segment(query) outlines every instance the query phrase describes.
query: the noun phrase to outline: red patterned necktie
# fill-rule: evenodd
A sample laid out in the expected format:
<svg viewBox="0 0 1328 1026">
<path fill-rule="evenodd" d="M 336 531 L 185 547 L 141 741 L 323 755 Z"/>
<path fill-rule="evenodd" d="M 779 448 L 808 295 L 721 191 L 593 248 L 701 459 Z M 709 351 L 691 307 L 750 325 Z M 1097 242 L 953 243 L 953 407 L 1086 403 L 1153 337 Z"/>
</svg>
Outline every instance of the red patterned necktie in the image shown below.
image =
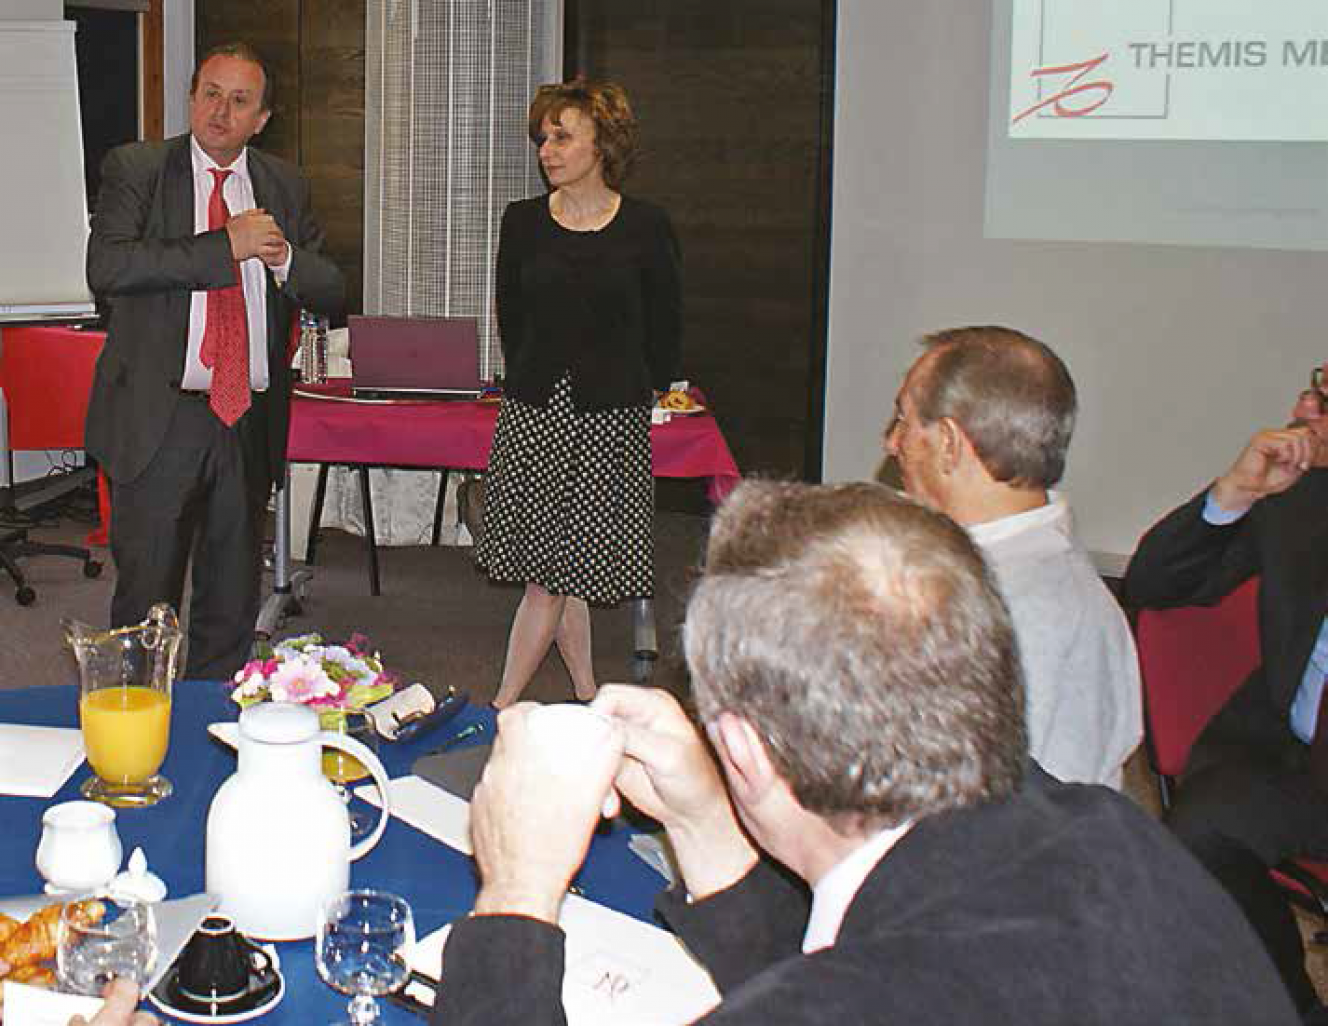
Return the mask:
<svg viewBox="0 0 1328 1026">
<path fill-rule="evenodd" d="M 234 264 L 237 284 L 229 287 L 209 290 L 207 294 L 205 329 L 200 349 L 200 358 L 203 365 L 212 370 L 209 404 L 216 416 L 227 426 L 233 426 L 251 405 L 248 326 L 241 272 L 238 262 Z M 208 230 L 223 229 L 230 216 L 223 193 L 223 184 L 231 170 L 214 168 L 210 170 L 215 180 L 208 207 Z"/>
</svg>

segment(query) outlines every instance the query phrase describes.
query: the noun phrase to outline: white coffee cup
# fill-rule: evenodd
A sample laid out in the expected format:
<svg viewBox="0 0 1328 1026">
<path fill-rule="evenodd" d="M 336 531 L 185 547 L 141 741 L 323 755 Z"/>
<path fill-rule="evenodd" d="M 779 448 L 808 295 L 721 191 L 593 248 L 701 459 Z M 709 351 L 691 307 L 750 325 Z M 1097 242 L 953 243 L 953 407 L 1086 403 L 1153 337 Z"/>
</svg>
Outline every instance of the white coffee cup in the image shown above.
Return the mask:
<svg viewBox="0 0 1328 1026">
<path fill-rule="evenodd" d="M 546 749 L 556 753 L 556 773 L 561 777 L 583 780 L 611 761 L 615 770 L 622 751 L 621 726 L 608 717 L 590 707 L 568 704 L 542 705 L 530 711 L 526 720 L 527 731 Z"/>
<path fill-rule="evenodd" d="M 527 729 L 542 742 L 565 749 L 569 758 L 585 761 L 595 758 L 606 746 L 611 744 L 619 728 L 609 717 L 589 707 L 569 704 L 541 705 L 530 711 L 527 720 Z"/>
</svg>

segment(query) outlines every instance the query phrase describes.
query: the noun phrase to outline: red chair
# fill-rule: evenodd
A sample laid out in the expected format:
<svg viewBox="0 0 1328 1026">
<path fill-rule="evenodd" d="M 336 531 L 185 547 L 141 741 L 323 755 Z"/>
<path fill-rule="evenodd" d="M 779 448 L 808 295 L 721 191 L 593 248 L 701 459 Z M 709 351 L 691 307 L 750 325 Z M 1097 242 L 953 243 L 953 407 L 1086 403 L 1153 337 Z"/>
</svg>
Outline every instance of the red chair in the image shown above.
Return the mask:
<svg viewBox="0 0 1328 1026">
<path fill-rule="evenodd" d="M 1215 606 L 1139 611 L 1136 624 L 1136 639 L 1143 680 L 1147 752 L 1158 782 L 1163 809 L 1170 808 L 1175 782 L 1188 763 L 1192 747 L 1207 724 L 1260 662 L 1257 604 L 1259 582 L 1256 577 L 1234 590 Z M 1297 904 L 1328 919 L 1328 862 L 1295 858 L 1273 869 L 1273 876 Z"/>
</svg>

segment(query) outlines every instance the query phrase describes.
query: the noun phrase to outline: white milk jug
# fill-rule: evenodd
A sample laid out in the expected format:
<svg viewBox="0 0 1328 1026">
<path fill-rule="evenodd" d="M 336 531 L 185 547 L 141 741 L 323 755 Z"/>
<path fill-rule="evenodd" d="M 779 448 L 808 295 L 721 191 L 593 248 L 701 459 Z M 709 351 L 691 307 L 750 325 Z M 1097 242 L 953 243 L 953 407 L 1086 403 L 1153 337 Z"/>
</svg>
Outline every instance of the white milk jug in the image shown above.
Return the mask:
<svg viewBox="0 0 1328 1026">
<path fill-rule="evenodd" d="M 220 914 L 230 917 L 243 934 L 268 940 L 297 940 L 313 936 L 320 908 L 328 899 L 349 887 L 349 863 L 371 850 L 382 835 L 390 814 L 387 775 L 381 763 L 365 745 L 341 734 L 320 731 L 317 713 L 305 706 L 288 703 L 260 703 L 243 710 L 238 721 L 238 765 L 236 773 L 222 783 L 211 804 L 207 825 L 206 858 L 206 890 L 220 898 Z M 371 773 L 383 806 L 373 831 L 353 848 L 347 806 L 321 771 L 321 747 L 339 748 L 358 759 Z"/>
</svg>

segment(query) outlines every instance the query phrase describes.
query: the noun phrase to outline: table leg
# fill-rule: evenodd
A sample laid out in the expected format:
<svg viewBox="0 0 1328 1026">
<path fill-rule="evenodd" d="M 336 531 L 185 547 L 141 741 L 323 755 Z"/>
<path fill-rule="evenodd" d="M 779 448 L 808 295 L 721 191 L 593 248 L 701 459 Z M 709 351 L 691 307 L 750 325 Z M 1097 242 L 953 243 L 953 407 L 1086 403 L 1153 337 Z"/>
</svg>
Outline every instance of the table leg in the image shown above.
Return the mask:
<svg viewBox="0 0 1328 1026">
<path fill-rule="evenodd" d="M 274 529 L 274 576 L 273 591 L 260 610 L 255 626 L 255 635 L 259 640 L 268 641 L 278 632 L 288 615 L 298 615 L 302 612 L 300 597 L 312 574 L 306 569 L 291 573 L 290 558 L 290 467 L 287 463 L 284 481 L 276 491 L 276 509 Z"/>
<path fill-rule="evenodd" d="M 376 543 L 376 537 L 370 488 L 369 470 L 368 466 L 360 465 L 358 469 L 362 495 L 362 507 L 366 542 L 368 550 L 370 573 L 370 587 L 371 595 L 376 597 L 381 595 L 378 557 Z"/>
<path fill-rule="evenodd" d="M 653 598 L 638 598 L 630 601 L 632 621 L 634 655 L 632 668 L 634 679 L 639 683 L 647 683 L 653 671 L 654 664 L 658 657 L 657 639 Z"/>
<path fill-rule="evenodd" d="M 326 462 L 320 465 L 310 517 L 306 545 L 305 564 L 312 566 L 314 561 L 321 523 L 321 518 L 325 499 L 326 487 L 330 468 Z"/>
<path fill-rule="evenodd" d="M 440 544 L 441 532 L 449 475 L 449 470 L 445 468 L 439 468 L 440 476 L 434 514 L 431 543 L 435 547 Z"/>
</svg>

